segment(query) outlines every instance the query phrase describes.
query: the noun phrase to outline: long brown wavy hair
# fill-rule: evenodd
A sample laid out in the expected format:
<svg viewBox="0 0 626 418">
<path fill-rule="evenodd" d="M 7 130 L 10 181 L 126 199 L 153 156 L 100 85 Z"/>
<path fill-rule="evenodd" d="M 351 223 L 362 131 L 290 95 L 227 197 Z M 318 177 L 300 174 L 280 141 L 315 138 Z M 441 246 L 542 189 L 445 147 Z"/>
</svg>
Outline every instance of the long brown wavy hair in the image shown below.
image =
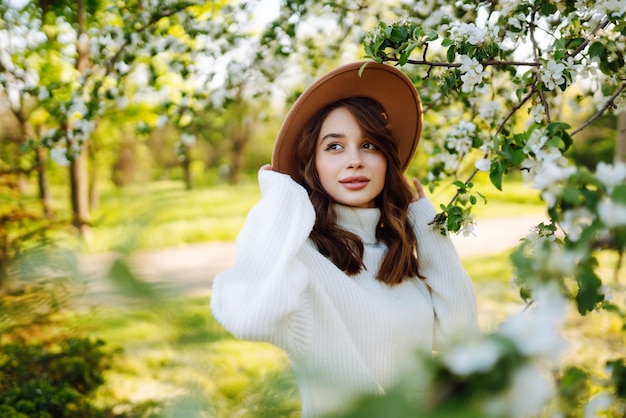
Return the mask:
<svg viewBox="0 0 626 418">
<path fill-rule="evenodd" d="M 315 161 L 315 152 L 322 124 L 330 112 L 341 107 L 346 108 L 355 118 L 362 131 L 363 136 L 368 138 L 383 155 L 387 163 L 385 182 L 382 192 L 375 199 L 376 206 L 381 212 L 381 220 L 376 229 L 376 238 L 388 247 L 375 278 L 390 285 L 400 284 L 405 279 L 415 277 L 425 278 L 419 273 L 419 263 L 417 255 L 417 241 L 411 224 L 408 218 L 408 207 L 413 197 L 413 192 L 403 175 L 398 154 L 398 145 L 382 105 L 369 97 L 352 97 L 335 102 L 320 110 L 305 126 L 296 154 L 299 169 L 316 212 L 316 221 L 310 236 L 322 255 L 326 256 L 340 269 L 350 275 L 356 275 L 365 268 L 363 261 L 364 245 L 358 236 L 338 226 L 332 200 L 323 188 L 317 172 Z"/>
</svg>

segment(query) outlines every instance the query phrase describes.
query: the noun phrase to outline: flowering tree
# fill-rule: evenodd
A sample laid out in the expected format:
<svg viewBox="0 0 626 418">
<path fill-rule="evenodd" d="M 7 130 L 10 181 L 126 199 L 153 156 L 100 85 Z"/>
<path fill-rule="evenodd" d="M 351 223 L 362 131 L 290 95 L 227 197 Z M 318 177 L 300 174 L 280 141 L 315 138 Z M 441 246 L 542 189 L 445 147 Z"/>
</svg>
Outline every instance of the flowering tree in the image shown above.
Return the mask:
<svg viewBox="0 0 626 418">
<path fill-rule="evenodd" d="M 216 79 L 225 63 L 242 59 L 228 54 L 249 34 L 245 26 L 250 16 L 241 12 L 239 4 L 215 3 L 193 0 L 134 0 L 123 2 L 103 2 L 95 0 L 15 1 L 0 3 L 0 41 L 3 47 L 0 53 L 0 92 L 11 105 L 10 109 L 23 126 L 23 150 L 31 149 L 43 158 L 49 154 L 54 161 L 69 168 L 74 224 L 83 232 L 88 231 L 89 217 L 88 187 L 93 183 L 98 165 L 94 133 L 103 119 L 134 123 L 138 134 L 147 133 L 152 129 L 170 123 L 181 132 L 181 141 L 177 148 L 185 167 L 189 167 L 187 148 L 197 140 L 190 127 L 197 112 L 220 107 L 232 92 Z M 45 164 L 39 164 L 40 174 L 45 168 Z"/>
</svg>

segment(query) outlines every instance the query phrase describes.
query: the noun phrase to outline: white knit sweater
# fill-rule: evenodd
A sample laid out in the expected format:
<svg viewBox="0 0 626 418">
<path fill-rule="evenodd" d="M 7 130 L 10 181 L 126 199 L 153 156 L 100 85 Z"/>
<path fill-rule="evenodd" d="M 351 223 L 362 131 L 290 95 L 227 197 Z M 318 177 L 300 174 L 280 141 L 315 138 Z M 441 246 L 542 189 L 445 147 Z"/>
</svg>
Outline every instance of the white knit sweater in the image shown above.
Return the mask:
<svg viewBox="0 0 626 418">
<path fill-rule="evenodd" d="M 367 393 L 381 393 L 398 380 L 416 348 L 431 352 L 435 337 L 449 335 L 460 329 L 478 329 L 474 288 L 462 266 L 452 242 L 428 225 L 435 215 L 435 210 L 425 198 L 411 204 L 409 215 L 417 236 L 421 272 L 428 280 L 411 279 L 391 287 L 374 278 L 386 249 L 375 237 L 375 230 L 380 218 L 380 209 L 357 209 L 336 205 L 339 225 L 361 237 L 365 246 L 364 261 L 366 268 L 357 276 L 348 276 L 317 251 L 315 246 L 308 238 L 314 224 L 315 212 L 305 190 L 286 175 L 270 171 L 261 171 L 259 175 L 262 199 L 250 212 L 237 241 L 237 260 L 234 266 L 215 277 L 210 304 L 215 318 L 235 336 L 241 339 L 269 342 L 283 349 L 290 358 L 299 387 L 304 417 L 316 417 L 347 406 L 356 395 Z"/>
</svg>

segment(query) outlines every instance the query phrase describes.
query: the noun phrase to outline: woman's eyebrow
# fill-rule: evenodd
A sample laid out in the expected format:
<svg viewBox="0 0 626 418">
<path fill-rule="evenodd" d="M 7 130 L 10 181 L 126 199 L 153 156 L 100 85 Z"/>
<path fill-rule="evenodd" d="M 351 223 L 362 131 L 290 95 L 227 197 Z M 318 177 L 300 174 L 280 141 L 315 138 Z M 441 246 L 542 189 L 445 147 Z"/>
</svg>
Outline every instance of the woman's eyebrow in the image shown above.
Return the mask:
<svg viewBox="0 0 626 418">
<path fill-rule="evenodd" d="M 345 134 L 341 133 L 328 133 L 321 138 L 320 141 L 321 142 L 325 141 L 327 139 L 332 138 L 330 139 L 339 138 L 345 138 Z"/>
</svg>

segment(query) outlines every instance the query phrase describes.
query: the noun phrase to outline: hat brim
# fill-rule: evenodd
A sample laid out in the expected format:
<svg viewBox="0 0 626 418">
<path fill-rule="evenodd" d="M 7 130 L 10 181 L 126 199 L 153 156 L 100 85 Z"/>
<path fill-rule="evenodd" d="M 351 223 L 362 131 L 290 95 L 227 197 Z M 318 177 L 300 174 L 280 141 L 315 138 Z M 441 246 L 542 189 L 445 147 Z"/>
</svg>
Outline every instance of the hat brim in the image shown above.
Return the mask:
<svg viewBox="0 0 626 418">
<path fill-rule="evenodd" d="M 399 156 L 403 172 L 409 166 L 419 142 L 422 126 L 422 110 L 419 96 L 412 81 L 396 67 L 369 61 L 359 77 L 358 71 L 365 62 L 356 62 L 339 67 L 323 76 L 308 87 L 299 97 L 289 111 L 279 131 L 273 148 L 272 165 L 276 171 L 290 175 L 297 182 L 302 183 L 295 156 L 298 143 L 301 139 L 304 126 L 321 109 L 338 100 L 350 97 L 365 96 L 378 101 L 383 107 L 391 124 L 393 134 L 399 142 Z"/>
</svg>

